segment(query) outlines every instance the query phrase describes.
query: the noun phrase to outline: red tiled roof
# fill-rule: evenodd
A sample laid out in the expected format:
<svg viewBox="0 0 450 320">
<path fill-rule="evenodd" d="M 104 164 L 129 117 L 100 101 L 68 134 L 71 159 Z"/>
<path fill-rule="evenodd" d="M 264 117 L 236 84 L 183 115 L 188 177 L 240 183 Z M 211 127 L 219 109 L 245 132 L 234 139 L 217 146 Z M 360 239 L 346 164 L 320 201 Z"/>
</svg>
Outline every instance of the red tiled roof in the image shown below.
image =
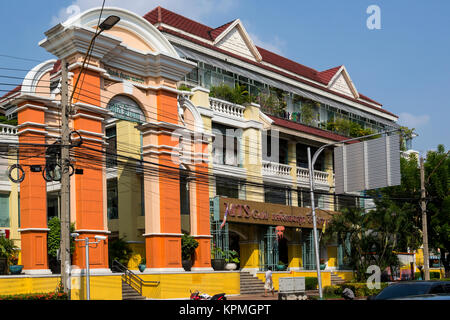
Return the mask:
<svg viewBox="0 0 450 320">
<path fill-rule="evenodd" d="M 21 89 L 21 85 L 19 85 L 13 89 L 5 94 L 1 97 L 0 96 L 0 100 L 2 100 L 8 97 L 9 96 L 14 94 L 20 91 Z"/>
<path fill-rule="evenodd" d="M 229 22 L 215 29 L 194 21 L 183 16 L 158 6 L 143 17 L 151 23 L 156 24 L 159 22 L 169 25 L 178 29 L 212 42 L 219 35 L 234 21 Z M 159 30 L 185 39 L 200 45 L 225 54 L 254 65 L 278 73 L 295 80 L 299 81 L 341 97 L 361 104 L 381 112 L 397 117 L 396 115 L 366 102 L 369 102 L 380 106 L 383 105 L 359 93 L 361 99 L 355 99 L 299 78 L 273 68 L 221 49 L 199 40 L 176 31 L 159 26 Z M 274 53 L 260 47 L 257 47 L 263 61 L 270 64 L 321 84 L 327 85 L 337 71 L 339 70 L 340 66 L 320 72 Z"/>
<path fill-rule="evenodd" d="M 210 35 L 210 31 L 214 30 L 214 29 L 200 23 L 192 20 L 168 10 L 159 6 L 144 15 L 144 18 L 153 24 L 162 23 L 169 25 L 189 33 L 208 40 L 213 40 Z"/>
<path fill-rule="evenodd" d="M 315 70 L 291 60 L 274 53 L 262 48 L 257 46 L 257 48 L 260 53 L 262 57 L 262 60 L 276 66 L 312 80 L 318 82 L 325 84 L 318 76 L 319 73 Z"/>
<path fill-rule="evenodd" d="M 399 118 L 396 115 L 379 107 L 374 106 L 363 101 L 355 99 L 346 95 L 331 90 L 327 88 L 317 84 L 290 74 L 286 72 L 281 71 L 272 67 L 262 64 L 246 58 L 232 53 L 191 37 L 161 26 L 157 28 L 162 32 L 168 33 L 187 40 L 191 42 L 224 54 L 248 63 L 278 74 L 282 75 L 286 77 L 319 89 L 323 91 L 331 93 L 337 96 L 339 96 L 348 100 L 353 101 L 370 108 L 384 113 Z"/>
<path fill-rule="evenodd" d="M 212 29 L 209 33 L 212 39 L 214 40 L 224 31 L 236 20 L 233 20 L 215 29 Z"/>
<path fill-rule="evenodd" d="M 50 71 L 50 75 L 57 73 L 61 68 L 61 60 L 57 60 L 54 65 L 52 70 Z"/>
<path fill-rule="evenodd" d="M 298 131 L 303 132 L 317 136 L 335 141 L 341 141 L 346 140 L 351 138 L 344 136 L 327 131 L 318 128 L 312 127 L 292 121 L 280 118 L 267 114 L 266 115 L 275 122 L 273 124 L 280 126 Z M 348 142 L 349 143 L 353 143 L 358 142 L 357 140 Z"/>
<path fill-rule="evenodd" d="M 338 66 L 321 72 L 319 72 L 319 78 L 321 78 L 324 83 L 328 84 L 334 76 L 336 73 L 342 66 Z"/>
</svg>

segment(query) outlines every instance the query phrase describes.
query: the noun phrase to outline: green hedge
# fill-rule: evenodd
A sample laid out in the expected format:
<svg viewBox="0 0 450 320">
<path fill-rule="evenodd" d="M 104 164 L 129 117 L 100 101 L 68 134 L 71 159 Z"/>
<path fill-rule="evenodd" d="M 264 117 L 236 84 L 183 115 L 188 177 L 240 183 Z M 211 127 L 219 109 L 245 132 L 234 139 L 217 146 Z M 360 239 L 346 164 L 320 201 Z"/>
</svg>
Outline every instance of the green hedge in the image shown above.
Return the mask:
<svg viewBox="0 0 450 320">
<path fill-rule="evenodd" d="M 305 289 L 308 290 L 315 290 L 317 289 L 318 281 L 316 277 L 305 277 Z"/>
<path fill-rule="evenodd" d="M 328 286 L 324 287 L 324 294 L 331 295 L 336 295 L 341 296 L 344 289 L 347 288 L 351 289 L 354 293 L 356 297 L 364 297 L 378 294 L 383 289 L 388 286 L 388 283 L 380 283 L 380 289 L 370 289 L 368 288 L 366 283 L 348 283 L 337 285 Z"/>
<path fill-rule="evenodd" d="M 433 280 L 436 279 L 440 279 L 440 272 L 435 271 L 431 271 L 430 274 L 430 280 L 433 279 Z M 424 279 L 421 275 L 421 273 L 419 272 L 415 272 L 415 280 L 417 280 L 422 277 L 422 281 Z"/>
<path fill-rule="evenodd" d="M 55 292 L 52 292 L 48 293 L 32 293 L 26 294 L 4 295 L 0 295 L 0 300 L 68 300 L 68 295 L 65 293 Z"/>
</svg>

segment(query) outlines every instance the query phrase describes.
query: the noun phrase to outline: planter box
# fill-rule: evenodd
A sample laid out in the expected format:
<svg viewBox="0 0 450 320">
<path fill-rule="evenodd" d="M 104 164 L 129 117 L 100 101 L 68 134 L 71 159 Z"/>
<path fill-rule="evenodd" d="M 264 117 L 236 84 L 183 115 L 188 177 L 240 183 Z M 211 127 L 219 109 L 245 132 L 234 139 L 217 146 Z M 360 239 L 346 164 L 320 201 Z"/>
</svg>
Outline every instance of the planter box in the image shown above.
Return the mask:
<svg viewBox="0 0 450 320">
<path fill-rule="evenodd" d="M 185 271 L 191 271 L 192 266 L 192 262 L 189 260 L 182 260 L 182 265 Z"/>
<path fill-rule="evenodd" d="M 24 265 L 11 265 L 13 266 L 9 266 L 10 273 L 13 274 L 20 274 L 22 272 L 23 266 Z"/>
<path fill-rule="evenodd" d="M 212 259 L 211 261 L 211 265 L 213 269 L 217 271 L 226 269 L 225 268 L 225 259 Z"/>
</svg>

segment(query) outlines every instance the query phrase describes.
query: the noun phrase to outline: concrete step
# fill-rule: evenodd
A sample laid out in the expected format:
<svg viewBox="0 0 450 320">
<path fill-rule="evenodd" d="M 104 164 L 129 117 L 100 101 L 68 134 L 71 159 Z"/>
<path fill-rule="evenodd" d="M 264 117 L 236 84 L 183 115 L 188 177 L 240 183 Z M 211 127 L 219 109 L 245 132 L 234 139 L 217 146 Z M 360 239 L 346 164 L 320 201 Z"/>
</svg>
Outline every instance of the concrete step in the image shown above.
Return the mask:
<svg viewBox="0 0 450 320">
<path fill-rule="evenodd" d="M 122 300 L 146 300 L 146 297 L 145 297 L 141 295 L 133 288 L 128 284 L 127 283 L 122 281 Z"/>
<path fill-rule="evenodd" d="M 258 278 L 249 273 L 241 272 L 240 275 L 240 294 L 264 294 L 264 283 Z"/>
<path fill-rule="evenodd" d="M 336 274 L 332 272 L 331 275 L 331 284 L 333 285 L 342 284 L 346 282 L 346 281 Z"/>
</svg>

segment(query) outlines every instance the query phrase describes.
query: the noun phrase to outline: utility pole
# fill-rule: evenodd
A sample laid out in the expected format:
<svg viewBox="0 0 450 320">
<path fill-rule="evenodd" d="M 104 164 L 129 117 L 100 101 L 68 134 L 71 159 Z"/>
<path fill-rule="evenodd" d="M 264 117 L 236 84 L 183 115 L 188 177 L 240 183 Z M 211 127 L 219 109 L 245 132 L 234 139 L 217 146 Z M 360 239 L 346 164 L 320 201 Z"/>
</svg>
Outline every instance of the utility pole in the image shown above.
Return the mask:
<svg viewBox="0 0 450 320">
<path fill-rule="evenodd" d="M 426 196 L 425 183 L 424 160 L 422 156 L 420 156 L 420 170 L 421 192 L 421 200 L 422 222 L 422 226 L 423 248 L 424 270 L 424 276 L 425 280 L 430 280 L 429 267 L 429 261 L 428 242 L 427 223 L 426 202 L 425 200 Z"/>
<path fill-rule="evenodd" d="M 62 81 L 61 86 L 61 159 L 61 241 L 60 245 L 61 269 L 61 275 L 65 293 L 68 293 L 70 299 L 70 268 L 71 264 L 70 255 L 70 186 L 69 165 L 70 161 L 69 154 L 70 135 L 69 120 L 69 106 L 70 104 L 68 90 L 68 68 L 66 59 L 62 59 L 61 64 Z"/>
</svg>

